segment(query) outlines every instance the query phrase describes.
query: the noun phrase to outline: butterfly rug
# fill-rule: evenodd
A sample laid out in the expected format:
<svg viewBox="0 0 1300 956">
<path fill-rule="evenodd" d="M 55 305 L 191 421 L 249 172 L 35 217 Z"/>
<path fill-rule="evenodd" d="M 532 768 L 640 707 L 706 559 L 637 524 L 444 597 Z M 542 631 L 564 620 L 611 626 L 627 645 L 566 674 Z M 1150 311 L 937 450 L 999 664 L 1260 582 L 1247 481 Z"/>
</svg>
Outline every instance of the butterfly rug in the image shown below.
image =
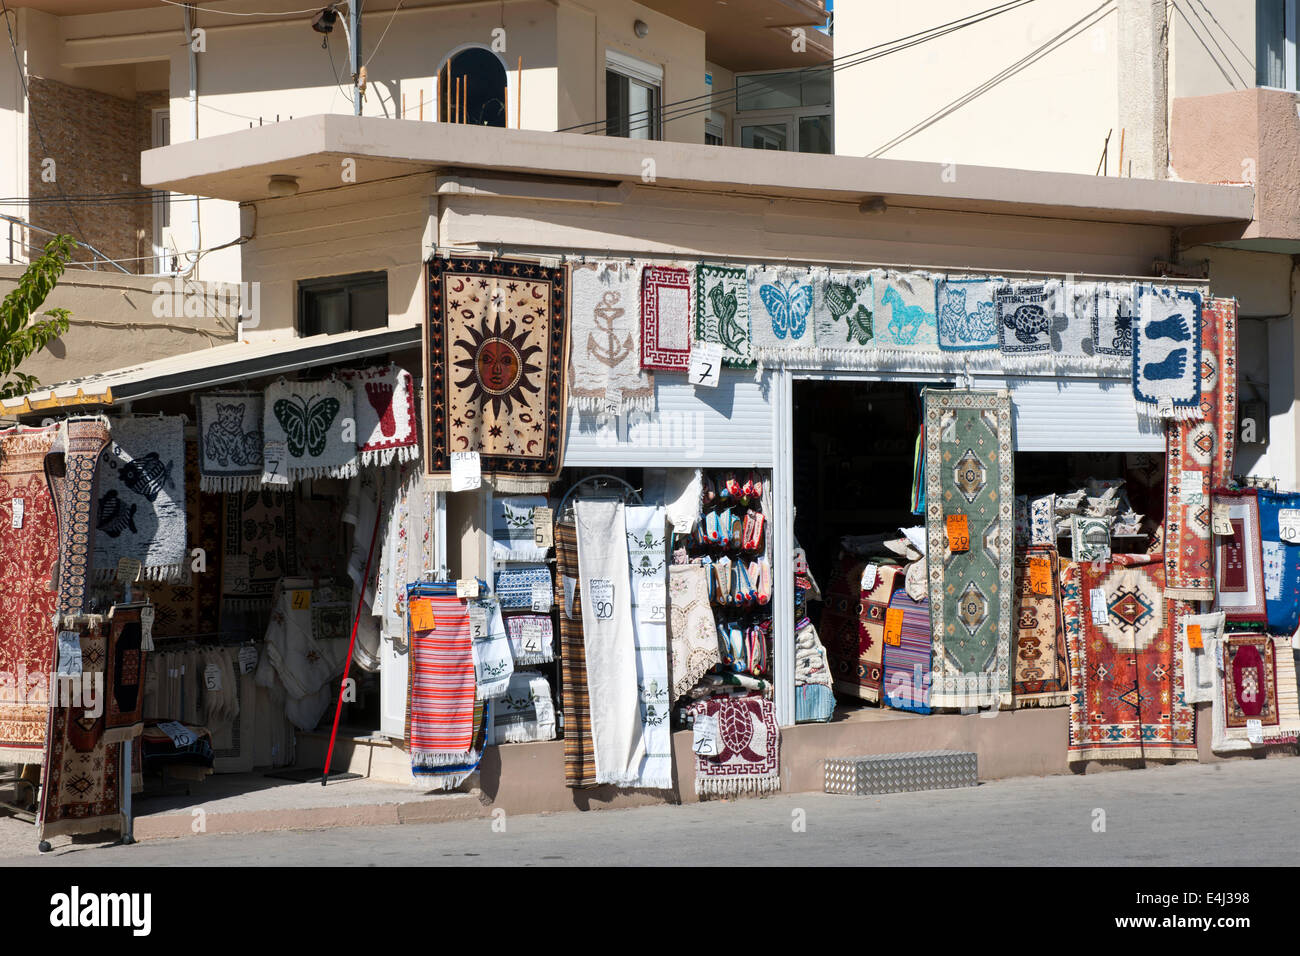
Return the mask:
<svg viewBox="0 0 1300 956">
<path fill-rule="evenodd" d="M 181 579 L 190 568 L 186 534 L 184 420 L 182 416 L 114 418 L 110 446 L 101 457 L 97 473 L 97 511 L 92 564 L 98 581 L 108 581 L 115 576 L 120 558 L 140 559 L 145 579 L 156 581 L 175 581 Z"/>
<path fill-rule="evenodd" d="M 353 390 L 342 380 L 331 379 L 320 381 L 278 381 L 267 387 L 264 400 L 263 429 L 264 442 L 262 484 L 284 486 L 307 478 L 350 477 L 357 474 L 357 439 L 361 433 L 357 425 Z"/>
<path fill-rule="evenodd" d="M 748 278 L 754 350 L 759 363 L 806 362 L 815 358 L 815 335 L 811 321 L 814 276 L 811 271 L 791 269 L 768 269 L 749 267 Z"/>
<path fill-rule="evenodd" d="M 695 342 L 721 345 L 724 366 L 749 368 L 754 366 L 753 340 L 751 334 L 750 311 L 747 272 L 745 268 L 700 263 L 696 268 L 695 276 L 697 313 L 696 317 Z"/>
<path fill-rule="evenodd" d="M 395 461 L 411 461 L 419 457 L 419 440 L 416 414 L 414 382 L 410 372 L 390 363 L 380 367 L 339 371 L 340 378 L 352 387 L 356 411 L 356 435 L 357 449 L 362 466 L 388 465 Z"/>
<path fill-rule="evenodd" d="M 1148 285 L 1140 287 L 1138 295 L 1138 320 L 1134 331 L 1132 359 L 1132 385 L 1139 413 L 1149 418 L 1170 418 L 1193 420 L 1201 418 L 1201 331 L 1203 302 L 1201 293 L 1193 290 L 1170 289 Z"/>
<path fill-rule="evenodd" d="M 565 436 L 568 347 L 568 271 L 521 260 L 436 257 L 428 265 L 429 296 L 425 386 L 426 398 L 427 465 L 436 489 L 450 489 L 451 454 L 465 452 L 478 454 L 482 480 L 498 493 L 544 493 L 561 472 Z M 639 323 L 636 311 L 628 317 L 633 327 Z"/>
<path fill-rule="evenodd" d="M 214 392 L 198 396 L 198 426 L 200 457 L 201 490 L 207 492 L 226 492 L 256 488 L 261 485 L 263 467 L 263 392 Z"/>
<path fill-rule="evenodd" d="M 688 706 L 687 711 L 694 715 L 697 726 L 704 720 L 717 728 L 712 735 L 716 746 L 709 748 L 712 752 L 704 755 L 697 746 L 695 760 L 695 790 L 697 795 L 725 797 L 745 794 L 777 792 L 780 788 L 779 761 L 780 733 L 776 723 L 774 705 L 770 700 L 758 695 L 745 697 L 716 697 L 698 701 Z"/>
</svg>

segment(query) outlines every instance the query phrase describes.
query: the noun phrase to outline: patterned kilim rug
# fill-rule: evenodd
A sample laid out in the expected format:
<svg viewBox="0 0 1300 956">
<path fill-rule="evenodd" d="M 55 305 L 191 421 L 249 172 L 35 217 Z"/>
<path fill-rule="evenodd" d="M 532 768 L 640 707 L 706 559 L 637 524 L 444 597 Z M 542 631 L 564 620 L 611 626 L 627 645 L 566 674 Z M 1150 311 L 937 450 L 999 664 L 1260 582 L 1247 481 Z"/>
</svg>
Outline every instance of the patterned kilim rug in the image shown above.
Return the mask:
<svg viewBox="0 0 1300 956">
<path fill-rule="evenodd" d="M 573 788 L 594 787 L 596 783 L 595 753 L 591 732 L 591 717 L 589 701 L 578 560 L 576 523 L 571 519 L 557 523 L 555 530 L 557 565 L 554 602 L 559 611 L 561 654 L 561 704 L 563 715 L 566 785 Z"/>
<path fill-rule="evenodd" d="M 868 700 L 879 700 L 880 683 L 878 675 L 874 685 L 859 679 L 862 645 L 859 632 L 860 585 L 865 562 L 859 558 L 849 555 L 841 555 L 832 570 L 823 595 L 823 605 L 819 633 L 827 649 L 835 690 L 848 696 Z"/>
<path fill-rule="evenodd" d="M 561 470 L 566 429 L 566 387 L 568 343 L 567 270 L 509 259 L 435 257 L 428 265 L 429 292 L 426 391 L 427 469 L 444 489 L 450 487 L 451 453 L 478 452 L 483 481 L 500 493 L 545 493 Z M 640 317 L 633 311 L 628 320 L 635 327 Z"/>
<path fill-rule="evenodd" d="M 885 658 L 889 650 L 884 643 L 886 613 L 895 590 L 902 587 L 905 571 L 902 566 L 882 565 L 877 567 L 875 578 L 869 589 L 863 589 L 859 580 L 860 611 L 857 615 L 858 653 L 856 663 L 857 685 L 856 695 L 867 700 L 879 700 L 885 681 Z M 929 672 L 929 650 L 930 638 L 927 619 L 925 638 L 926 642 L 926 672 Z M 840 692 L 855 693 L 846 680 L 843 686 L 836 686 Z"/>
<path fill-rule="evenodd" d="M 932 645 L 929 600 L 915 601 L 903 590 L 894 593 L 889 600 L 889 609 L 903 611 L 902 626 L 899 645 L 884 645 L 884 683 L 885 703 L 892 708 L 926 714 L 930 713 L 929 699 Z"/>
<path fill-rule="evenodd" d="M 105 627 L 107 633 L 105 690 L 104 699 L 105 722 L 104 741 L 108 743 L 118 743 L 131 740 L 143 730 L 143 706 L 146 651 L 142 648 L 143 632 L 141 620 L 141 604 L 115 606 L 110 609 L 108 622 Z"/>
<path fill-rule="evenodd" d="M 44 755 L 48 714 L 49 668 L 55 636 L 51 622 L 57 595 L 51 588 L 51 577 L 57 556 L 58 536 L 54 503 L 44 477 L 44 461 L 56 436 L 56 428 L 18 428 L 0 432 L 0 553 L 6 557 L 0 568 L 0 618 L 6 625 L 0 632 L 0 673 L 8 677 L 0 691 L 0 764 L 19 763 L 40 764 Z"/>
<path fill-rule="evenodd" d="M 933 648 L 933 668 L 930 707 L 1011 706 L 1010 637 L 1012 623 L 1014 502 L 1010 395 L 1006 392 L 925 390 L 927 548 Z M 950 524 L 966 524 L 968 550 L 953 551 L 947 532 Z"/>
<path fill-rule="evenodd" d="M 80 614 L 85 606 L 97 511 L 94 487 L 97 463 L 109 440 L 108 419 L 96 417 L 70 420 L 61 425 L 46 462 L 45 469 L 58 520 L 59 548 L 59 573 L 57 611 L 61 614 Z"/>
<path fill-rule="evenodd" d="M 1257 496 L 1267 622 L 1269 633 L 1291 636 L 1300 624 L 1300 546 L 1282 540 L 1280 523 L 1284 514 L 1294 517 L 1300 513 L 1300 494 L 1258 489 Z"/>
<path fill-rule="evenodd" d="M 726 796 L 748 793 L 774 792 L 780 789 L 779 762 L 780 736 L 773 703 L 762 696 L 709 698 L 689 705 L 688 710 L 699 721 L 702 716 L 716 720 L 719 747 L 715 756 L 696 755 L 696 794 L 703 796 Z"/>
<path fill-rule="evenodd" d="M 222 595 L 225 607 L 258 603 L 268 606 L 277 581 L 284 576 L 298 573 L 296 542 L 295 499 L 293 494 L 265 488 L 256 491 L 232 493 L 225 495 L 225 516 L 223 536 Z"/>
<path fill-rule="evenodd" d="M 106 712 L 100 700 L 87 701 L 86 689 L 96 698 L 102 693 L 107 645 L 100 617 L 78 629 L 82 659 L 82 677 L 59 680 L 60 702 L 70 705 L 50 707 L 38 826 L 39 839 L 46 840 L 57 835 L 85 834 L 122 828 L 123 820 L 120 810 L 120 746 L 106 741 Z"/>
<path fill-rule="evenodd" d="M 163 582 L 148 589 L 149 597 L 155 608 L 155 619 L 152 632 L 155 637 L 174 637 L 214 633 L 218 632 L 222 585 L 221 566 L 222 551 L 217 545 L 221 540 L 223 512 L 223 495 L 200 491 L 199 442 L 186 441 L 186 509 L 187 535 L 192 547 L 201 547 L 205 550 L 206 570 L 196 573 L 187 564 L 188 578 L 176 583 Z"/>
<path fill-rule="evenodd" d="M 1214 489 L 1214 504 L 1226 507 L 1233 534 L 1215 536 L 1215 581 L 1217 597 L 1216 609 L 1225 611 L 1228 622 L 1267 622 L 1267 616 L 1260 530 L 1260 516 L 1256 489 L 1229 490 Z"/>
<path fill-rule="evenodd" d="M 1223 717 L 1227 739 L 1243 739 L 1260 745 L 1295 742 L 1300 725 L 1300 715 L 1296 714 L 1294 664 L 1290 643 L 1263 635 L 1229 634 L 1222 643 L 1222 679 L 1220 684 L 1224 708 Z M 1287 711 L 1283 710 L 1282 668 L 1289 670 L 1286 691 Z M 1258 741 L 1249 741 L 1251 721 L 1259 721 Z"/>
<path fill-rule="evenodd" d="M 1163 555 L 1120 556 L 1114 563 L 1070 565 L 1079 576 L 1079 612 L 1070 637 L 1071 686 L 1072 690 L 1069 762 L 1133 758 L 1196 760 L 1195 711 L 1184 701 L 1181 648 L 1177 622 L 1182 602 L 1164 597 Z"/>
<path fill-rule="evenodd" d="M 1032 548 L 1016 557 L 1016 613 L 1013 645 L 1015 654 L 1013 693 L 1016 708 L 1066 705 L 1069 701 L 1069 675 L 1059 596 L 1059 560 L 1055 548 Z"/>
</svg>

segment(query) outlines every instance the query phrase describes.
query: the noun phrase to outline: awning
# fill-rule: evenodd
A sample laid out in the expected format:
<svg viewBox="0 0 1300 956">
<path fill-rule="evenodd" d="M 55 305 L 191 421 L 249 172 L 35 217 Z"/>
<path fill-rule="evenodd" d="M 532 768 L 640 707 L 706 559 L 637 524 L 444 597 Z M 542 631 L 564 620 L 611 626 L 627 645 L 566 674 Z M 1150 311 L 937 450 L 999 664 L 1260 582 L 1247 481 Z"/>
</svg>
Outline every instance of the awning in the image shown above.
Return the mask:
<svg viewBox="0 0 1300 956">
<path fill-rule="evenodd" d="M 256 378 L 284 374 L 307 368 L 370 358 L 421 346 L 422 331 L 419 325 L 297 338 L 275 339 L 252 343 L 235 343 L 191 352 L 127 368 L 85 377 L 9 399 L 0 399 L 0 414 L 14 416 L 49 410 L 112 405 L 181 392 L 193 392 Z"/>
</svg>

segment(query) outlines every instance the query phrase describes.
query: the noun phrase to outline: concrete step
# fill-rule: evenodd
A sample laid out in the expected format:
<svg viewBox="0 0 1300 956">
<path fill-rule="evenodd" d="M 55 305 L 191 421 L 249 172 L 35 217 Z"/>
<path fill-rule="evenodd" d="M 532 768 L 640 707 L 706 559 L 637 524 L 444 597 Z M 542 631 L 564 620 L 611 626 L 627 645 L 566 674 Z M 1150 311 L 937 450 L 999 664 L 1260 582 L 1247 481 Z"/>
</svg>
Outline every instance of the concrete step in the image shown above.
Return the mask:
<svg viewBox="0 0 1300 956">
<path fill-rule="evenodd" d="M 378 735 L 355 737 L 340 734 L 336 741 L 331 764 L 331 773 L 349 771 L 378 782 L 417 786 L 411 775 L 409 754 L 393 744 L 389 738 Z M 323 767 L 329 744 L 329 733 L 313 732 L 297 734 L 297 765 L 304 767 Z"/>
<path fill-rule="evenodd" d="M 951 750 L 932 750 L 825 759 L 825 792 L 841 794 L 877 794 L 977 786 L 978 780 L 976 752 Z"/>
</svg>

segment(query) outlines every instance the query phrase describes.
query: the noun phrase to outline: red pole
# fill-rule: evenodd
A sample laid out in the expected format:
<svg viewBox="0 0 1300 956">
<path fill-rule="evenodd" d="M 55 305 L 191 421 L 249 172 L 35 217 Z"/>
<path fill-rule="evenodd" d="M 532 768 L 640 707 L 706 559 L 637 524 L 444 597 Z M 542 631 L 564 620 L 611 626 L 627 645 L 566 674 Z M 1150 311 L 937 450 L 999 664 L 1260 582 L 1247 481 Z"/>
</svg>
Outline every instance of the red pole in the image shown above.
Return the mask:
<svg viewBox="0 0 1300 956">
<path fill-rule="evenodd" d="M 322 786 L 326 786 L 338 728 L 350 664 L 355 646 L 355 640 L 364 603 L 364 597 L 382 513 L 382 494 L 377 504 L 376 519 L 368 552 L 359 595 L 357 609 L 354 619 L 344 673 L 341 685 L 322 777 Z"/>
</svg>

